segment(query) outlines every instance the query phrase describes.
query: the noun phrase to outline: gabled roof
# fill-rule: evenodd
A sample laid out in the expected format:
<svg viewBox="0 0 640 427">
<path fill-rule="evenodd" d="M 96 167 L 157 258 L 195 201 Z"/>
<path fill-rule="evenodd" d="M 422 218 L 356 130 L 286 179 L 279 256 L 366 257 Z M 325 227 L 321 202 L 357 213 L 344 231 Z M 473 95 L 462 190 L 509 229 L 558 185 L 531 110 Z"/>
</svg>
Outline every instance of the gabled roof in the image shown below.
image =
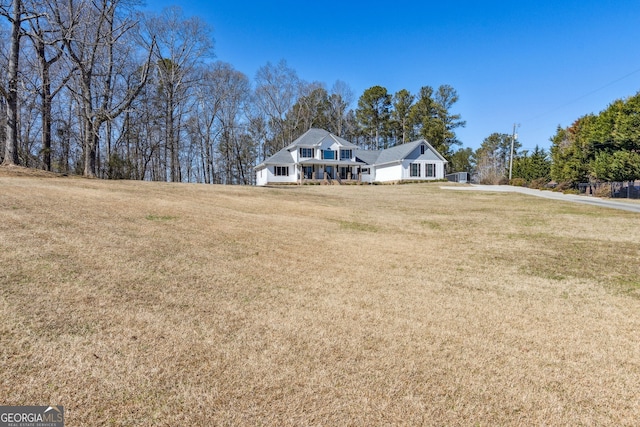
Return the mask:
<svg viewBox="0 0 640 427">
<path fill-rule="evenodd" d="M 398 145 L 381 151 L 375 163 L 379 165 L 389 163 L 400 161 L 404 159 L 412 153 L 416 148 L 422 144 L 425 144 L 432 152 L 436 154 L 439 159 L 446 162 L 446 159 L 435 150 L 425 139 L 415 141 Z"/>
<path fill-rule="evenodd" d="M 357 146 L 346 140 L 323 129 L 311 128 L 306 132 L 295 140 L 286 148 L 291 149 L 297 147 L 311 147 L 320 146 L 325 140 L 329 139 L 347 148 L 357 148 Z"/>
<path fill-rule="evenodd" d="M 272 156 L 268 158 L 258 166 L 270 164 L 293 164 L 294 162 L 293 157 L 289 149 L 286 148 L 279 151 Z"/>
<path fill-rule="evenodd" d="M 295 164 L 292 153 L 299 147 L 318 147 L 328 139 L 344 147 L 354 149 L 355 156 L 357 160 L 354 164 L 363 162 L 369 165 L 380 165 L 402 161 L 414 151 L 419 146 L 423 144 L 442 161 L 447 162 L 445 158 L 439 153 L 424 139 L 402 144 L 383 150 L 364 150 L 360 149 L 354 144 L 323 129 L 312 128 L 296 139 L 293 143 L 279 151 L 254 168 L 259 169 L 266 165 L 281 164 Z M 317 163 L 318 159 L 310 159 L 299 163 Z M 322 163 L 331 164 L 331 162 L 326 160 Z"/>
<path fill-rule="evenodd" d="M 255 167 L 257 169 L 265 165 L 274 164 L 293 164 L 294 162 L 291 152 L 300 147 L 315 147 L 320 146 L 323 142 L 329 138 L 333 144 L 333 141 L 347 148 L 357 149 L 357 146 L 342 138 L 332 134 L 326 130 L 314 128 L 311 128 L 306 132 L 295 140 L 288 146 L 282 149 Z"/>
<path fill-rule="evenodd" d="M 360 160 L 370 165 L 374 164 L 377 160 L 380 155 L 381 151 L 379 150 L 366 150 L 358 149 L 355 153 L 355 157 Z"/>
</svg>

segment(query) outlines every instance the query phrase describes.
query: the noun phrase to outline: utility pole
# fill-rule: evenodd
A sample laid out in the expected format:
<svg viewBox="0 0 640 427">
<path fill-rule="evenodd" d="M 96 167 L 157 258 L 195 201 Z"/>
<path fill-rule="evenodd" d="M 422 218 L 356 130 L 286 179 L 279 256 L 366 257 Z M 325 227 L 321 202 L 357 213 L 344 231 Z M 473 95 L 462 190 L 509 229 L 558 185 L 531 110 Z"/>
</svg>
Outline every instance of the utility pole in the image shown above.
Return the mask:
<svg viewBox="0 0 640 427">
<path fill-rule="evenodd" d="M 510 157 L 509 174 L 509 181 L 511 181 L 512 177 L 513 158 L 514 152 L 514 145 L 516 137 L 517 137 L 516 132 L 516 128 L 520 126 L 520 125 L 514 123 L 513 128 L 513 130 L 511 142 Z"/>
</svg>

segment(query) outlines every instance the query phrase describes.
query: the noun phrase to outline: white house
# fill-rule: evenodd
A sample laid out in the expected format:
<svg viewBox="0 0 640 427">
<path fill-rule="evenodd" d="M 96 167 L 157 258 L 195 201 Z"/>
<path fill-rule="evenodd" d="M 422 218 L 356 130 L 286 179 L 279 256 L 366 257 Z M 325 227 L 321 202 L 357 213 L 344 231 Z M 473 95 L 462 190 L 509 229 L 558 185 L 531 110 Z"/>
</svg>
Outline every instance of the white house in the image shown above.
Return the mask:
<svg viewBox="0 0 640 427">
<path fill-rule="evenodd" d="M 353 144 L 324 130 L 318 129 L 311 129 L 290 144 L 255 167 L 257 185 L 284 183 L 302 183 L 306 181 L 339 182 L 390 182 L 408 180 L 435 180 L 444 178 L 446 160 L 424 139 L 382 150 L 360 150 Z"/>
<path fill-rule="evenodd" d="M 390 182 L 412 180 L 437 180 L 444 179 L 447 160 L 442 156 L 425 140 L 419 140 L 399 145 L 386 149 L 380 151 L 375 161 L 372 165 L 372 173 L 371 182 Z"/>
</svg>

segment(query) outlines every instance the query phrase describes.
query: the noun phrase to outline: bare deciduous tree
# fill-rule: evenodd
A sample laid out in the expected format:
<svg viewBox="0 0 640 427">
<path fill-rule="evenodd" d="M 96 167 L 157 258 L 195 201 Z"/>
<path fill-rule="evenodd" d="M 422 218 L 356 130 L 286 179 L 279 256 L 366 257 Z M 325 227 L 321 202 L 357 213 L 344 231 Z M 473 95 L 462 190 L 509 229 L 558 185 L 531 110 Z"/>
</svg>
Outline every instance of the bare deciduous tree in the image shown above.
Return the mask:
<svg viewBox="0 0 640 427">
<path fill-rule="evenodd" d="M 18 138 L 19 134 L 18 113 L 18 78 L 20 51 L 20 42 L 22 35 L 22 24 L 25 19 L 24 14 L 23 2 L 20 0 L 12 0 L 10 10 L 5 5 L 1 5 L 0 10 L 0 14 L 8 19 L 11 25 L 10 43 L 7 72 L 7 79 L 8 85 L 7 89 L 3 94 L 6 100 L 7 119 L 5 141 L 5 150 L 3 164 L 8 165 L 12 165 L 19 164 L 18 151 Z"/>
<path fill-rule="evenodd" d="M 63 35 L 65 53 L 78 71 L 77 82 L 78 89 L 72 89 L 81 108 L 83 122 L 84 176 L 96 177 L 99 144 L 101 128 L 105 123 L 110 122 L 127 110 L 146 83 L 149 69 L 151 48 L 145 62 L 139 69 L 140 75 L 139 84 L 115 100 L 114 81 L 118 76 L 114 72 L 126 58 L 116 55 L 116 44 L 131 30 L 138 24 L 128 16 L 121 16 L 117 13 L 122 2 L 118 0 L 75 1 L 71 0 L 50 0 L 49 7 L 53 14 L 55 24 Z"/>
<path fill-rule="evenodd" d="M 346 118 L 347 108 L 351 105 L 354 100 L 354 94 L 348 84 L 340 80 L 337 80 L 332 87 L 330 98 L 329 97 L 331 111 L 330 114 L 330 122 L 331 130 L 337 135 L 343 137 L 344 135 L 344 126 Z"/>
<path fill-rule="evenodd" d="M 73 70 L 66 70 L 63 76 L 59 75 L 56 83 L 52 82 L 51 68 L 63 57 L 64 46 L 61 35 L 46 19 L 47 12 L 43 10 L 43 15 L 38 15 L 29 21 L 29 29 L 26 34 L 31 41 L 36 57 L 40 80 L 35 89 L 40 99 L 39 107 L 42 125 L 41 134 L 41 144 L 42 160 L 45 170 L 51 171 L 52 167 L 51 161 L 52 145 L 52 103 L 54 98 L 62 89 L 72 76 Z M 32 0 L 29 0 L 32 10 L 45 7 Z M 55 87 L 51 88 L 53 83 Z"/>
<path fill-rule="evenodd" d="M 176 116 L 180 111 L 184 111 L 187 98 L 197 81 L 196 67 L 201 63 L 203 59 L 213 54 L 213 41 L 210 35 L 210 28 L 198 17 L 185 18 L 180 7 L 171 7 L 163 10 L 161 14 L 148 16 L 145 22 L 145 30 L 150 37 L 154 37 L 158 46 L 153 50 L 156 61 L 156 67 L 159 91 L 162 95 L 164 105 L 165 123 L 165 144 L 170 154 L 170 180 L 174 182 L 181 182 L 180 161 L 180 125 L 185 119 Z"/>
<path fill-rule="evenodd" d="M 269 156 L 290 143 L 293 139 L 292 132 L 287 128 L 286 121 L 287 113 L 295 103 L 298 96 L 299 79 L 295 71 L 287 65 L 286 61 L 282 60 L 275 66 L 269 63 L 259 69 L 256 75 L 255 101 L 260 109 L 267 118 L 270 132 L 269 139 L 265 148 L 265 156 Z"/>
<path fill-rule="evenodd" d="M 220 107 L 217 113 L 217 117 L 220 124 L 220 139 L 218 147 L 224 171 L 224 182 L 230 184 L 240 182 L 245 184 L 249 181 L 246 171 L 244 146 L 244 126 L 241 122 L 243 112 L 250 95 L 250 86 L 248 78 L 242 73 L 236 70 L 230 64 L 220 64 L 216 69 L 212 77 L 215 81 L 220 99 Z"/>
</svg>

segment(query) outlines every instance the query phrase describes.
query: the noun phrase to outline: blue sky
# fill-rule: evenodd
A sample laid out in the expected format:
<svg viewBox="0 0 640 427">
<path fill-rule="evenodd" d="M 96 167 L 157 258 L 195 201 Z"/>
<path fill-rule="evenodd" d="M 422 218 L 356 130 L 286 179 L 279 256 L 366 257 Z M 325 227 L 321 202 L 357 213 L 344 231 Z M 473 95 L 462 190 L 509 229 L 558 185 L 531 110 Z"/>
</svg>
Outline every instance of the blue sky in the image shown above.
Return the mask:
<svg viewBox="0 0 640 427">
<path fill-rule="evenodd" d="M 640 89 L 640 2 L 635 0 L 597 1 L 441 1 L 381 1 L 354 2 L 329 0 L 318 2 L 276 0 L 269 2 L 192 0 L 180 5 L 187 16 L 196 15 L 212 26 L 217 60 L 228 62 L 253 80 L 257 70 L 269 61 L 275 63 L 284 58 L 303 80 L 324 82 L 329 89 L 337 79 L 346 82 L 353 90 L 356 100 L 369 86 L 382 85 L 392 93 L 404 88 L 415 94 L 423 86 L 452 85 L 461 97 L 454 109 L 468 124 L 456 133 L 464 146 L 476 149 L 492 132 L 511 133 L 514 122 L 520 124 L 518 135 L 523 148 L 532 149 L 537 144 L 547 149 L 558 125 L 565 127 L 584 114 L 599 112 L 614 100 L 636 94 Z M 147 9 L 157 10 L 177 2 L 149 1 Z"/>
</svg>

